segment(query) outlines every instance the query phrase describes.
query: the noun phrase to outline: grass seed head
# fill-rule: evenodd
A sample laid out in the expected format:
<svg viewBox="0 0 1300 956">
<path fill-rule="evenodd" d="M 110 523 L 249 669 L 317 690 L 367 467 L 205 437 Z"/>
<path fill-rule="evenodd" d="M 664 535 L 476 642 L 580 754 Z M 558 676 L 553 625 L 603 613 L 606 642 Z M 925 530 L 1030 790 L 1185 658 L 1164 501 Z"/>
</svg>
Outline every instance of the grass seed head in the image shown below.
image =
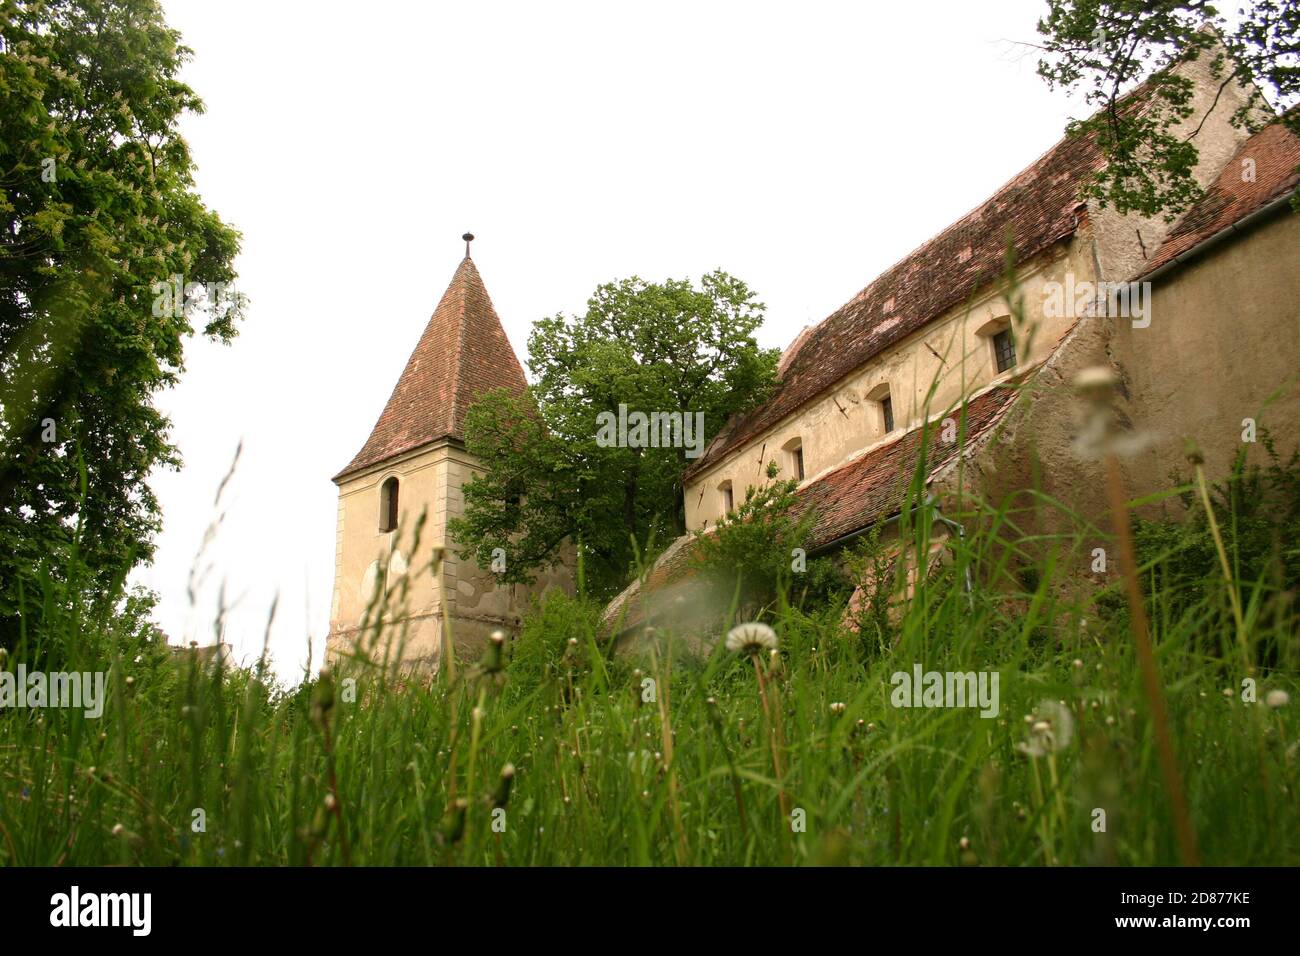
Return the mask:
<svg viewBox="0 0 1300 956">
<path fill-rule="evenodd" d="M 504 808 L 508 803 L 515 774 L 515 768 L 513 763 L 506 763 L 502 769 L 496 790 L 492 798 L 493 808 Z"/>
</svg>

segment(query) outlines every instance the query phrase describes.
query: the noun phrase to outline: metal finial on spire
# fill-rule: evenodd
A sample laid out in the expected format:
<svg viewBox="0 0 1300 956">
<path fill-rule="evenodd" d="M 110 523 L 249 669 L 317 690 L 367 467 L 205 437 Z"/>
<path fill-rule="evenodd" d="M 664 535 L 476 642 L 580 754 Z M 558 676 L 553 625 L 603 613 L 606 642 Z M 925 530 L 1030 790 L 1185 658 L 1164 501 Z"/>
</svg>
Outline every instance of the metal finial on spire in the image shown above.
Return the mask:
<svg viewBox="0 0 1300 956">
<path fill-rule="evenodd" d="M 466 232 L 462 237 L 466 244 L 466 250 L 465 257 L 470 259 L 470 243 L 474 240 L 475 236 L 471 232 Z"/>
</svg>

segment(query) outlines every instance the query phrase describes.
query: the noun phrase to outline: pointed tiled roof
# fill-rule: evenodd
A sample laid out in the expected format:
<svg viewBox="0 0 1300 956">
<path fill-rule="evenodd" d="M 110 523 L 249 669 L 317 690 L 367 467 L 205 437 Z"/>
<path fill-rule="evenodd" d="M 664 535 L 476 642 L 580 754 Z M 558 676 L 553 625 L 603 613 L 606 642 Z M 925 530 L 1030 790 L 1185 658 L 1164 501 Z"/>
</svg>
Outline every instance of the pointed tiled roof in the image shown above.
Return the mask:
<svg viewBox="0 0 1300 956">
<path fill-rule="evenodd" d="M 472 259 L 467 255 L 459 266 L 426 327 L 366 443 L 350 463 L 334 478 L 336 482 L 352 473 L 444 437 L 463 441 L 464 419 L 469 406 L 484 393 L 502 386 L 520 394 L 527 388 L 524 374 Z"/>
</svg>

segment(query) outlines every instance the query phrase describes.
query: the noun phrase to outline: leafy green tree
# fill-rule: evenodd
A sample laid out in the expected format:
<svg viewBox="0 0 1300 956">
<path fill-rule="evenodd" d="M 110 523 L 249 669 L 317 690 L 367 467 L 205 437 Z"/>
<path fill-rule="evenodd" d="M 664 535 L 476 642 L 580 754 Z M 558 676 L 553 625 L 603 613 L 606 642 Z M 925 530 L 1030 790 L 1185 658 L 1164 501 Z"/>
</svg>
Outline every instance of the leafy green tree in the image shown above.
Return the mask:
<svg viewBox="0 0 1300 956">
<path fill-rule="evenodd" d="M 1256 0 L 1234 15 L 1225 16 L 1204 0 L 1048 0 L 1048 13 L 1036 26 L 1043 39 L 1038 70 L 1052 88 L 1084 89 L 1087 102 L 1098 111 L 1088 119 L 1070 123 L 1071 134 L 1094 135 L 1109 164 L 1088 186 L 1088 194 L 1124 213 L 1131 210 L 1172 219 L 1198 198 L 1202 191 L 1191 175 L 1199 156 L 1193 135 L 1183 135 L 1174 127 L 1191 115 L 1192 82 L 1171 70 L 1181 60 L 1208 57 L 1212 76 L 1225 86 L 1234 79 L 1242 83 L 1250 95 L 1247 103 L 1233 114 L 1232 123 L 1253 130 L 1274 114 L 1260 90 L 1270 91 L 1288 129 L 1300 136 L 1300 111 L 1291 109 L 1300 99 L 1300 4 L 1295 0 Z M 1140 104 L 1124 98 L 1143 79 L 1149 86 Z"/>
<path fill-rule="evenodd" d="M 536 379 L 529 396 L 517 398 L 500 391 L 484 397 L 467 413 L 466 447 L 483 461 L 485 474 L 465 487 L 466 512 L 449 527 L 464 556 L 490 568 L 497 548 L 506 552 L 505 582 L 525 582 L 561 556 L 566 538 L 580 547 L 586 586 L 597 596 L 622 586 L 646 555 L 637 553 L 637 542 L 663 545 L 684 531 L 683 472 L 730 416 L 749 410 L 770 394 L 779 351 L 759 348 L 753 336 L 765 309 L 744 282 L 718 270 L 702 277 L 698 287 L 683 279 L 651 284 L 635 277 L 599 286 L 582 316 L 546 318 L 537 323 L 529 340 L 529 366 Z M 620 404 L 630 411 L 701 414 L 704 429 L 673 447 L 631 447 L 637 440 L 612 445 L 601 434 L 602 413 L 617 417 Z"/>
<path fill-rule="evenodd" d="M 10 643 L 21 619 L 29 631 L 40 624 L 34 608 L 51 581 L 66 583 L 72 554 L 89 571 L 89 592 L 108 593 L 134 563 L 150 556 L 160 509 L 145 480 L 153 467 L 180 465 L 165 419 L 153 406 L 154 394 L 176 383 L 183 369 L 183 344 L 199 324 L 208 337 L 231 340 L 245 303 L 231 288 L 240 235 L 203 204 L 193 187 L 193 161 L 177 126 L 183 114 L 203 111 L 197 95 L 176 77 L 191 52 L 167 25 L 156 0 L 0 0 L 0 388 L 0 640 Z"/>
</svg>

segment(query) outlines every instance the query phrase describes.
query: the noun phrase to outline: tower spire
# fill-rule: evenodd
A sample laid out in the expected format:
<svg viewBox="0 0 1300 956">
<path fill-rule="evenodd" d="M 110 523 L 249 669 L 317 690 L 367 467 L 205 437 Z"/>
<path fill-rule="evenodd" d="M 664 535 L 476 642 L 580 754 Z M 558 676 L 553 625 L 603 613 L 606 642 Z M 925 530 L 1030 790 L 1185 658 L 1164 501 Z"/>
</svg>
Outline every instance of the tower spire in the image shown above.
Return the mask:
<svg viewBox="0 0 1300 956">
<path fill-rule="evenodd" d="M 467 259 L 471 258 L 470 245 L 475 237 L 471 232 L 466 232 L 462 237 L 466 244 L 465 258 Z"/>
<path fill-rule="evenodd" d="M 354 459 L 336 478 L 342 477 L 445 437 L 464 442 L 464 420 L 470 406 L 485 392 L 502 386 L 521 396 L 528 388 L 521 365 L 510 344 L 472 258 L 463 258 L 426 326 L 368 440 Z"/>
</svg>

